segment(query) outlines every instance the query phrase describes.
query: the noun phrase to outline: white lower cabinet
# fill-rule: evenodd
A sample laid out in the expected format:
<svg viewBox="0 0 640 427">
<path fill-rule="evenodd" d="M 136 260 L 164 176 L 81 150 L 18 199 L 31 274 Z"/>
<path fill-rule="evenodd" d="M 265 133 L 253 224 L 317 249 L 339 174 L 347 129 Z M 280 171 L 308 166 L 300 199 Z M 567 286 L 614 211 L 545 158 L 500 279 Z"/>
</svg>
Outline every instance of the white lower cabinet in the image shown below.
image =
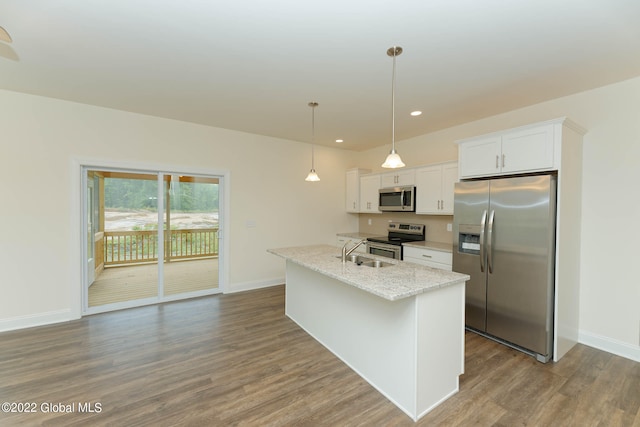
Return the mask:
<svg viewBox="0 0 640 427">
<path fill-rule="evenodd" d="M 443 269 L 443 270 L 452 271 L 452 253 L 443 251 L 435 250 L 427 248 L 420 248 L 409 246 L 403 246 L 403 261 L 411 262 L 429 267 Z"/>
</svg>

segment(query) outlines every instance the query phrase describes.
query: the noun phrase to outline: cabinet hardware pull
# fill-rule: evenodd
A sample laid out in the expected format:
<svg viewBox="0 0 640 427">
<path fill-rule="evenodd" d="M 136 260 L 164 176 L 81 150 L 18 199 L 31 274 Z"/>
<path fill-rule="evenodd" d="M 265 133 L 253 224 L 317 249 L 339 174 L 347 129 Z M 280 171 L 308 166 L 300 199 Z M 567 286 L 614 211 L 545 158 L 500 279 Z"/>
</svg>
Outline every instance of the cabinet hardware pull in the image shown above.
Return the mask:
<svg viewBox="0 0 640 427">
<path fill-rule="evenodd" d="M 424 254 L 421 256 L 428 258 L 433 258 L 431 257 L 433 256 Z"/>
<path fill-rule="evenodd" d="M 444 210 L 444 200 L 441 200 L 441 210 Z"/>
<path fill-rule="evenodd" d="M 506 167 L 505 166 L 505 156 L 503 153 L 502 158 L 502 168 Z"/>
<path fill-rule="evenodd" d="M 499 167 L 499 157 L 500 156 L 496 155 L 495 168 L 498 169 Z"/>
</svg>

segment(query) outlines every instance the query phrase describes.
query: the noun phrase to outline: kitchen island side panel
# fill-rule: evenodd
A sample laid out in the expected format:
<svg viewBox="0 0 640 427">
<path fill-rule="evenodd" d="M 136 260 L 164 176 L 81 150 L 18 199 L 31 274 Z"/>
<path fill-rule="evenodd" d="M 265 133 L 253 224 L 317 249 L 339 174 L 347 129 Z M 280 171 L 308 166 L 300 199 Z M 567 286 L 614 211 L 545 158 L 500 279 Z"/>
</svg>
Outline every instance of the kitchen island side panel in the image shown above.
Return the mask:
<svg viewBox="0 0 640 427">
<path fill-rule="evenodd" d="M 456 284 L 395 301 L 389 301 L 287 260 L 286 295 L 286 315 L 337 356 L 415 421 L 458 391 L 458 377 L 464 370 L 464 281 Z"/>
<path fill-rule="evenodd" d="M 402 410 L 414 419 L 416 414 L 415 401 L 416 380 L 415 303 L 413 297 L 397 301 L 388 301 L 291 262 L 287 260 L 285 313 L 308 333 L 343 361 Z"/>
<path fill-rule="evenodd" d="M 446 287 L 434 292 L 426 293 L 416 296 L 419 332 L 418 350 L 417 381 L 417 406 L 420 411 L 417 418 L 420 418 L 457 392 L 459 388 L 459 375 L 464 374 L 464 345 L 465 323 L 464 319 L 465 301 L 465 282 Z"/>
</svg>

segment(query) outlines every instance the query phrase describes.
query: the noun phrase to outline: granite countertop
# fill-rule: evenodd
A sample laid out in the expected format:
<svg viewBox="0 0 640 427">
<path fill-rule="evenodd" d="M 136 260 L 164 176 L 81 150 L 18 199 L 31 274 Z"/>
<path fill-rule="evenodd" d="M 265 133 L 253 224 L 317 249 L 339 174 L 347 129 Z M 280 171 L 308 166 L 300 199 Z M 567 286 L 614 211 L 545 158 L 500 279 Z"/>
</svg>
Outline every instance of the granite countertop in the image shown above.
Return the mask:
<svg viewBox="0 0 640 427">
<path fill-rule="evenodd" d="M 415 242 L 411 242 L 403 243 L 403 246 L 410 246 L 425 249 L 430 249 L 445 252 L 452 253 L 452 243 L 446 243 L 427 241 L 417 241 Z"/>
<path fill-rule="evenodd" d="M 379 259 L 395 265 L 379 268 L 360 266 L 348 261 L 344 265 L 339 257 L 341 249 L 327 245 L 313 245 L 309 246 L 269 249 L 268 252 L 347 284 L 358 288 L 385 299 L 392 301 L 409 297 L 465 281 L 470 279 L 468 275 L 428 267 L 408 262 L 367 254 L 363 256 L 370 258 Z"/>
</svg>

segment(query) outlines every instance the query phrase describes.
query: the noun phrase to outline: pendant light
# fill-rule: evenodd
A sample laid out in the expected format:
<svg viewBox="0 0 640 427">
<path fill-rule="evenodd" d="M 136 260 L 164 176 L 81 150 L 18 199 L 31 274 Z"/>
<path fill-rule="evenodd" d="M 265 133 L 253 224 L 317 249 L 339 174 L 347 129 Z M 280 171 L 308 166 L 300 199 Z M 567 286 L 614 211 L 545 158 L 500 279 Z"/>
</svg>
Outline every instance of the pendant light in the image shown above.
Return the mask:
<svg viewBox="0 0 640 427">
<path fill-rule="evenodd" d="M 311 155 L 311 169 L 308 175 L 305 179 L 305 181 L 315 182 L 320 180 L 315 170 L 314 165 L 314 146 L 315 126 L 315 122 L 314 118 L 315 109 L 319 104 L 316 102 L 309 102 L 308 104 L 312 109 L 312 141 L 311 150 L 312 148 Z"/>
<path fill-rule="evenodd" d="M 12 43 L 12 39 L 8 32 L 2 27 L 0 25 L 0 41 L 6 42 L 8 43 Z"/>
<path fill-rule="evenodd" d="M 381 166 L 385 168 L 399 168 L 405 166 L 400 157 L 395 150 L 395 79 L 396 61 L 396 57 L 404 51 L 401 47 L 393 46 L 387 50 L 387 55 L 393 57 L 392 91 L 392 148 L 390 153 L 387 157 L 385 161 Z"/>
</svg>

